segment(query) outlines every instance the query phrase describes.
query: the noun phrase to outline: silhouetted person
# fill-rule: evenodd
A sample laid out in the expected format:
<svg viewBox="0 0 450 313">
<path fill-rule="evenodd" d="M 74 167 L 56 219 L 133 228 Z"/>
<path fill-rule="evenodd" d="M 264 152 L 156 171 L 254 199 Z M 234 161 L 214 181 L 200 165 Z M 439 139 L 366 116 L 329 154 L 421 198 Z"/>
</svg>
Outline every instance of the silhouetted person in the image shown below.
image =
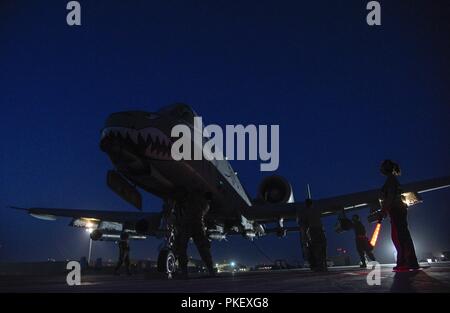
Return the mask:
<svg viewBox="0 0 450 313">
<path fill-rule="evenodd" d="M 311 199 L 305 199 L 305 209 L 299 219 L 300 227 L 306 230 L 305 233 L 305 239 L 301 239 L 306 241 L 306 251 L 305 256 L 310 264 L 310 268 L 314 271 L 327 271 L 326 252 L 326 248 L 327 246 L 326 239 L 321 220 L 321 212 L 313 207 L 313 203 Z"/>
<path fill-rule="evenodd" d="M 206 231 L 205 221 L 205 217 L 210 208 L 211 193 L 207 193 L 202 196 L 200 193 L 190 193 L 180 204 L 176 206 L 176 226 L 175 248 L 182 276 L 186 278 L 188 274 L 188 261 L 187 250 L 189 239 L 192 238 L 202 259 L 206 266 L 208 271 L 211 276 L 215 275 L 211 253 L 210 251 L 211 247 Z"/>
<path fill-rule="evenodd" d="M 301 243 L 302 254 L 305 261 L 309 261 L 308 262 L 311 268 L 315 266 L 314 261 L 311 256 L 311 253 L 307 237 L 307 225 L 305 225 L 305 219 L 303 218 L 298 218 L 299 230 L 300 239 Z"/>
<path fill-rule="evenodd" d="M 413 242 L 408 228 L 407 219 L 407 206 L 402 200 L 402 192 L 401 187 L 396 177 L 400 175 L 401 173 L 399 165 L 389 160 L 385 160 L 382 164 L 380 169 L 381 173 L 387 177 L 381 191 L 382 207 L 383 216 L 389 215 L 391 223 L 391 234 L 393 243 L 397 251 L 397 264 L 394 268 L 395 271 L 399 271 L 419 268 Z"/>
<path fill-rule="evenodd" d="M 120 239 L 118 243 L 119 251 L 119 259 L 117 265 L 115 269 L 115 274 L 118 275 L 119 273 L 120 267 L 124 264 L 126 269 L 127 275 L 131 275 L 130 268 L 130 252 L 129 237 L 128 233 L 124 232 L 120 235 Z"/>
<path fill-rule="evenodd" d="M 366 259 L 366 254 L 370 261 L 375 261 L 375 257 L 372 251 L 373 249 L 366 234 L 366 230 L 364 226 L 361 222 L 359 216 L 355 214 L 352 218 L 352 227 L 355 233 L 355 239 L 357 251 L 360 257 L 360 268 L 367 268 Z"/>
</svg>

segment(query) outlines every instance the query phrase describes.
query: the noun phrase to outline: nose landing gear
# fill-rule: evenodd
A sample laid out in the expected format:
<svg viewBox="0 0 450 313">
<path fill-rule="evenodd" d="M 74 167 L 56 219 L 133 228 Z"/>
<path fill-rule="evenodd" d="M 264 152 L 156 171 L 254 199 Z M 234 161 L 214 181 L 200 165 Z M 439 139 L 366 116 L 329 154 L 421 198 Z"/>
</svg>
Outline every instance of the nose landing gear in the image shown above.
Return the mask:
<svg viewBox="0 0 450 313">
<path fill-rule="evenodd" d="M 176 271 L 177 270 L 176 259 L 175 255 L 171 249 L 167 248 L 163 248 L 159 253 L 157 266 L 158 270 L 158 272 L 166 273 L 167 274 L 170 279 L 172 276 Z"/>
<path fill-rule="evenodd" d="M 175 233 L 176 231 L 174 223 L 174 212 L 175 202 L 166 202 L 163 207 L 162 228 L 166 230 L 165 241 L 163 248 L 159 252 L 157 264 L 157 268 L 158 272 L 165 273 L 167 274 L 169 279 L 172 278 L 173 274 L 177 271 L 177 259 L 175 253 Z"/>
</svg>

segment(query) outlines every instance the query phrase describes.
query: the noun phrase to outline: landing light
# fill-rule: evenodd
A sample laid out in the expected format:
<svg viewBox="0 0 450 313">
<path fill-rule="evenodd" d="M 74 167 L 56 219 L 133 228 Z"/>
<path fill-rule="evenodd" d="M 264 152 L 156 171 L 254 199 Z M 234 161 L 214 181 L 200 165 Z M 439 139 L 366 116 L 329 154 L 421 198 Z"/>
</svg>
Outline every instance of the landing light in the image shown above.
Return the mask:
<svg viewBox="0 0 450 313">
<path fill-rule="evenodd" d="M 85 229 L 86 232 L 90 234 L 93 232 L 93 228 L 91 227 L 89 227 Z"/>
<path fill-rule="evenodd" d="M 235 262 L 232 262 L 229 264 L 233 267 L 235 267 L 236 263 L 235 265 Z"/>
<path fill-rule="evenodd" d="M 422 200 L 419 195 L 413 192 L 405 192 L 407 193 L 402 193 L 402 202 L 408 206 L 408 207 L 422 202 Z"/>
</svg>

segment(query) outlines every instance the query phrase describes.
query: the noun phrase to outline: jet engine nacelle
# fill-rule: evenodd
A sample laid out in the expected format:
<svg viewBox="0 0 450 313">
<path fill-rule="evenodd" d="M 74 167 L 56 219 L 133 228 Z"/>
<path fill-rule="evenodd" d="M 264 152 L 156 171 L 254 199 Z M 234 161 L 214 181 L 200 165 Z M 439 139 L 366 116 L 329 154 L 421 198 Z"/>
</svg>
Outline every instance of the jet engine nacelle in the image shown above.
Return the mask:
<svg viewBox="0 0 450 313">
<path fill-rule="evenodd" d="M 112 230 L 96 229 L 91 232 L 90 237 L 93 241 L 116 241 L 120 240 L 121 234 L 121 232 L 116 231 Z M 146 236 L 133 233 L 129 233 L 129 239 L 136 240 L 142 240 L 146 239 Z"/>
<path fill-rule="evenodd" d="M 294 202 L 293 190 L 290 183 L 284 178 L 280 176 L 273 175 L 265 178 L 263 180 L 259 185 L 257 199 L 269 203 L 275 204 L 286 203 L 290 203 Z"/>
</svg>

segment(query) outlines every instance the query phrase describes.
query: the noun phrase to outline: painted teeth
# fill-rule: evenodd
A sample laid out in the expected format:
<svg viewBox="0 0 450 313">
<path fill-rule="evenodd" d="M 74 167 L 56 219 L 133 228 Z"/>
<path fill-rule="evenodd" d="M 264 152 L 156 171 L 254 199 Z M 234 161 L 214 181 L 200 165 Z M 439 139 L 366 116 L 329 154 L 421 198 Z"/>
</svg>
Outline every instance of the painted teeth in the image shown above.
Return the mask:
<svg viewBox="0 0 450 313">
<path fill-rule="evenodd" d="M 128 132 L 128 135 L 131 140 L 136 144 L 138 143 L 138 132 L 136 131 L 132 131 Z"/>
<path fill-rule="evenodd" d="M 149 157 L 153 157 L 161 159 L 170 159 L 170 152 L 171 148 L 170 141 L 164 133 L 158 129 L 154 128 L 147 128 L 139 130 L 136 130 L 124 127 L 108 127 L 102 131 L 101 139 L 108 136 L 120 137 L 124 139 L 129 139 L 135 144 L 144 143 L 146 146 L 145 155 Z"/>
</svg>

